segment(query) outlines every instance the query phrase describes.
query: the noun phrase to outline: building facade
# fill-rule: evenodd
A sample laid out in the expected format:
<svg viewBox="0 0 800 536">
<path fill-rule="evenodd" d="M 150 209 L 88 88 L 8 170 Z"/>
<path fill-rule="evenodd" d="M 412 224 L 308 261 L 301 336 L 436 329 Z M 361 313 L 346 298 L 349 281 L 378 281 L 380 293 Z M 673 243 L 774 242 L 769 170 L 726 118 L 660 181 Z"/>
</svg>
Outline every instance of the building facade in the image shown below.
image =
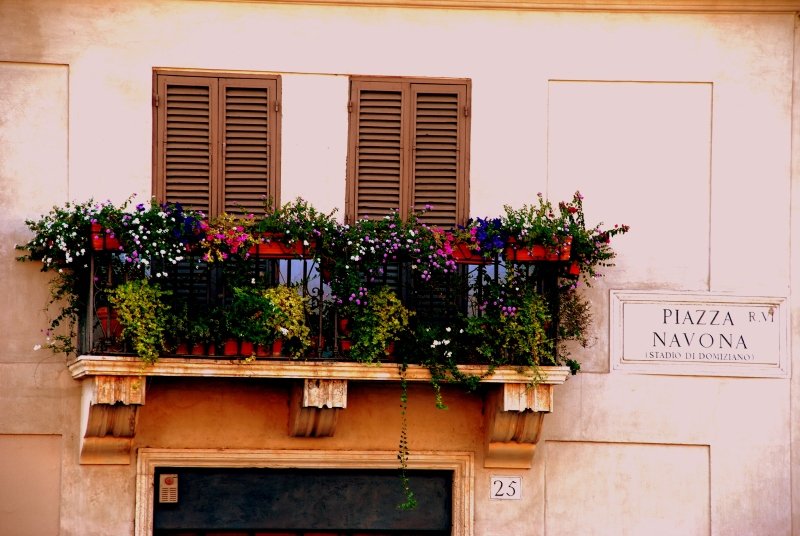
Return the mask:
<svg viewBox="0 0 800 536">
<path fill-rule="evenodd" d="M 471 0 L 389 2 L 0 0 L 0 164 L 3 267 L 0 360 L 0 531 L 4 535 L 293 534 L 338 534 L 569 535 L 581 534 L 680 535 L 800 534 L 800 387 L 798 379 L 800 252 L 798 68 L 798 2 L 788 0 L 708 2 L 560 2 Z M 100 356 L 67 356 L 33 349 L 44 342 L 49 276 L 32 263 L 17 263 L 14 246 L 30 239 L 25 222 L 68 200 L 199 198 L 210 213 L 266 195 L 285 201 L 300 196 L 343 219 L 427 200 L 421 173 L 400 173 L 395 184 L 370 184 L 359 171 L 368 137 L 352 119 L 378 93 L 397 97 L 399 125 L 417 122 L 422 104 L 410 96 L 434 96 L 454 109 L 454 172 L 429 175 L 453 185 L 437 201 L 441 223 L 500 213 L 502 207 L 584 193 L 589 221 L 628 224 L 632 230 L 614 242 L 616 264 L 584 291 L 595 311 L 590 346 L 573 348 L 582 372 L 549 378 L 542 401 L 500 376 L 475 395 L 444 385 L 447 410 L 436 409 L 434 393 L 423 380 L 408 382 L 409 467 L 423 507 L 416 513 L 398 513 L 381 491 L 396 486 L 399 376 L 380 369 L 310 373 L 299 364 L 177 365 L 147 370 Z M 221 154 L 233 145 L 226 113 L 239 89 L 265 95 L 271 142 L 264 191 L 236 190 L 235 170 L 217 169 L 228 181 L 193 183 L 180 150 L 170 152 L 168 92 L 190 97 L 204 90 Z M 260 511 L 270 489 L 285 490 L 291 481 L 297 505 L 269 515 Z M 383 514 L 373 533 L 342 517 L 358 517 L 370 503 Z M 183 518 L 172 503 L 159 501 L 175 473 L 180 506 L 195 501 Z M 399 129 L 402 169 L 421 169 Z M 503 436 L 501 418 L 535 429 Z M 213 481 L 225 483 L 211 499 L 201 491 Z M 515 410 L 507 403 L 512 394 L 527 401 Z M 246 529 L 234 523 L 241 518 L 258 519 Z M 322 509 L 320 495 L 337 499 Z"/>
</svg>

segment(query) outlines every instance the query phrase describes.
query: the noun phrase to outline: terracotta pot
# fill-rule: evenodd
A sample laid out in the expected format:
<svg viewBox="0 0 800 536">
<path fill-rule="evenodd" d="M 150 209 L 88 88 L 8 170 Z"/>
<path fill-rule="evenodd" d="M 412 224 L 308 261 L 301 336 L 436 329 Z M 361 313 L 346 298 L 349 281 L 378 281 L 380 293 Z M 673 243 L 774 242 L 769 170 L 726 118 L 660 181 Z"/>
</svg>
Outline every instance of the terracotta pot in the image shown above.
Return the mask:
<svg viewBox="0 0 800 536">
<path fill-rule="evenodd" d="M 272 344 L 259 344 L 255 346 L 255 356 L 258 358 L 267 358 L 272 356 Z"/>
<path fill-rule="evenodd" d="M 180 341 L 177 345 L 175 349 L 175 354 L 180 355 L 187 355 L 190 353 L 190 349 L 189 344 L 188 342 L 184 340 L 185 341 Z"/>
<path fill-rule="evenodd" d="M 572 261 L 569 266 L 568 271 L 569 275 L 579 275 L 580 273 L 580 264 L 576 261 Z"/>
<path fill-rule="evenodd" d="M 248 357 L 254 355 L 254 344 L 250 341 L 241 341 L 239 348 L 239 354 Z"/>
<path fill-rule="evenodd" d="M 288 259 L 301 258 L 309 258 L 313 253 L 313 247 L 305 247 L 300 241 L 295 241 L 287 244 L 282 241 L 283 235 L 279 233 L 264 233 L 258 237 L 259 242 L 249 249 L 249 253 L 260 258 Z"/>
<path fill-rule="evenodd" d="M 278 338 L 273 342 L 272 347 L 272 357 L 281 357 L 283 350 L 283 339 Z"/>
<path fill-rule="evenodd" d="M 559 249 L 559 260 L 566 261 L 570 259 L 571 255 L 571 247 L 573 239 L 572 236 L 568 236 L 562 239 Z"/>
<path fill-rule="evenodd" d="M 490 264 L 492 261 L 486 258 L 479 252 L 471 250 L 468 243 L 460 241 L 456 241 L 453 245 L 452 259 L 458 264 Z"/>
<path fill-rule="evenodd" d="M 323 259 L 320 263 L 319 271 L 322 281 L 326 282 L 330 282 L 332 278 L 332 273 L 333 263 L 329 261 Z"/>
<path fill-rule="evenodd" d="M 511 244 L 505 247 L 505 256 L 507 261 L 514 262 L 530 262 L 546 260 L 547 258 L 547 249 L 542 245 L 534 245 L 530 247 L 522 247 L 515 244 Z"/>
<path fill-rule="evenodd" d="M 238 340 L 232 338 L 228 338 L 224 343 L 223 350 L 223 356 L 234 356 L 239 355 L 239 345 Z"/>
<path fill-rule="evenodd" d="M 120 242 L 116 237 L 105 232 L 101 225 L 97 223 L 93 223 L 91 226 L 91 236 L 92 248 L 97 251 L 108 250 L 119 250 L 121 246 Z"/>
<path fill-rule="evenodd" d="M 96 315 L 99 321 L 105 338 L 113 338 L 115 339 L 120 337 L 122 332 L 122 328 L 117 316 L 116 311 L 112 310 L 110 312 L 110 320 L 109 317 L 109 308 L 105 306 L 101 306 L 96 309 Z"/>
<path fill-rule="evenodd" d="M 207 353 L 206 355 L 212 356 L 217 355 L 217 350 L 216 343 L 212 342 L 209 342 L 207 346 Z"/>
<path fill-rule="evenodd" d="M 199 356 L 210 355 L 210 353 L 207 354 L 207 350 L 205 344 L 201 342 L 196 342 L 192 344 L 190 350 L 190 354 L 195 356 Z"/>
<path fill-rule="evenodd" d="M 351 340 L 346 338 L 342 338 L 339 342 L 340 344 L 340 351 L 344 353 L 350 352 L 351 348 L 351 344 L 352 346 Z"/>
<path fill-rule="evenodd" d="M 339 332 L 340 335 L 349 336 L 351 332 L 350 323 L 350 318 L 339 318 L 338 322 Z"/>
<path fill-rule="evenodd" d="M 528 247 L 519 245 L 513 237 L 509 237 L 505 251 L 506 260 L 510 262 L 521 262 L 519 263 L 542 261 L 565 261 L 570 259 L 571 253 L 572 236 L 562 238 L 559 246 L 553 246 L 535 245 Z"/>
</svg>

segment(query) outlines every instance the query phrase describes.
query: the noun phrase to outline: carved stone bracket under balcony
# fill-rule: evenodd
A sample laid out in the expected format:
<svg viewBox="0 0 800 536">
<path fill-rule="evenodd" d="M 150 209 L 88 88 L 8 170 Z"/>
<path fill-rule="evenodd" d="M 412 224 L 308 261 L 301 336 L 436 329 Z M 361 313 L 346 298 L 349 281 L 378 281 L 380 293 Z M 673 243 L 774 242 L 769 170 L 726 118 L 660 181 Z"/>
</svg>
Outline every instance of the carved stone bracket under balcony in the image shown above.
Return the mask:
<svg viewBox="0 0 800 536">
<path fill-rule="evenodd" d="M 130 464 L 130 453 L 132 441 L 135 435 L 138 410 L 145 401 L 145 378 L 138 376 L 123 376 L 97 375 L 86 379 L 83 383 L 82 404 L 82 424 L 80 464 Z"/>
<path fill-rule="evenodd" d="M 399 382 L 401 378 L 400 366 L 391 363 L 365 364 L 350 362 L 283 360 L 259 361 L 162 358 L 154 365 L 144 365 L 136 357 L 114 356 L 81 356 L 67 365 L 74 379 L 83 381 L 83 400 L 81 464 L 130 464 L 130 450 L 136 431 L 137 410 L 145 401 L 145 384 L 147 376 L 184 377 L 208 377 L 281 379 L 294 381 L 291 393 L 288 434 L 295 437 L 329 437 L 334 434 L 339 413 L 347 407 L 347 385 L 349 380 Z M 488 386 L 484 410 L 486 436 L 485 467 L 529 468 L 540 433 L 544 415 L 553 409 L 553 385 L 563 384 L 569 373 L 568 367 L 542 367 L 536 377 L 515 367 L 498 367 L 481 381 Z M 428 382 L 432 377 L 425 366 L 409 365 L 403 374 L 407 382 Z M 486 376 L 488 367 L 477 365 L 458 366 L 463 373 Z"/>
<path fill-rule="evenodd" d="M 553 385 L 548 383 L 526 384 L 512 384 L 508 383 L 492 387 L 485 400 L 484 414 L 486 435 L 484 466 L 495 468 L 530 468 L 535 450 L 542 430 L 544 415 L 553 410 Z"/>
<path fill-rule="evenodd" d="M 347 402 L 347 380 L 315 379 L 305 379 L 301 382 L 297 382 L 293 385 L 290 405 L 289 434 L 296 437 L 329 437 L 334 435 L 339 410 L 346 408 Z"/>
</svg>

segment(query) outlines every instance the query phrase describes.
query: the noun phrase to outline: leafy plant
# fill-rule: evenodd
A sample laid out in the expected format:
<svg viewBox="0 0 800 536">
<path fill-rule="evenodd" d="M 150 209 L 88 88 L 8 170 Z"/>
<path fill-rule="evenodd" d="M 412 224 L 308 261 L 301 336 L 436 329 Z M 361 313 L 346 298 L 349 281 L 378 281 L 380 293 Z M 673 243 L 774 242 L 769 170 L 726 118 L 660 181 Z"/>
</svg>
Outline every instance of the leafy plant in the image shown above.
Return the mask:
<svg viewBox="0 0 800 536">
<path fill-rule="evenodd" d="M 253 287 L 238 287 L 233 289 L 233 300 L 227 311 L 229 318 L 229 328 L 232 334 L 240 339 L 252 342 L 256 344 L 269 344 L 276 338 L 278 318 L 283 318 L 283 313 L 277 304 L 268 296 L 264 290 Z"/>
<path fill-rule="evenodd" d="M 365 297 L 361 305 L 353 316 L 353 342 L 351 354 L 358 361 L 368 363 L 374 362 L 384 356 L 389 344 L 397 340 L 409 327 L 409 321 L 413 313 L 407 309 L 393 291 L 385 286 L 369 292 Z"/>
<path fill-rule="evenodd" d="M 284 285 L 268 288 L 263 291 L 263 296 L 273 304 L 276 314 L 272 317 L 273 327 L 277 335 L 283 338 L 292 346 L 291 355 L 297 357 L 304 355 L 310 345 L 310 329 L 307 324 L 308 308 L 308 298 L 301 296 L 296 287 Z"/>
<path fill-rule="evenodd" d="M 119 320 L 123 328 L 123 336 L 130 340 L 137 355 L 144 361 L 151 364 L 156 362 L 165 345 L 165 333 L 169 324 L 168 310 L 163 299 L 172 293 L 161 289 L 155 284 L 151 284 L 146 280 L 133 280 L 120 285 L 109 292 L 109 301 L 117 312 Z"/>
<path fill-rule="evenodd" d="M 223 212 L 208 222 L 202 221 L 198 223 L 199 229 L 203 236 L 199 244 L 200 248 L 203 252 L 202 259 L 208 263 L 219 262 L 235 258 L 245 258 L 249 255 L 248 249 L 257 242 L 252 234 L 252 229 L 255 224 L 253 215 L 239 216 Z"/>
<path fill-rule="evenodd" d="M 504 214 L 501 218 L 502 226 L 508 236 L 513 237 L 521 247 L 530 247 L 534 245 L 557 246 L 564 233 L 561 223 L 556 217 L 551 202 L 544 199 L 543 194 L 537 193 L 537 204 L 525 204 L 519 208 L 513 208 L 509 205 L 504 205 Z"/>
<path fill-rule="evenodd" d="M 583 208 L 583 195 L 576 191 L 571 202 L 563 202 L 559 203 L 561 225 L 565 233 L 572 236 L 571 259 L 579 264 L 581 278 L 589 287 L 594 279 L 601 276 L 599 269 L 613 266 L 613 260 L 616 254 L 610 245 L 611 238 L 629 232 L 629 226 L 616 224 L 611 229 L 603 229 L 602 222 L 591 228 L 587 228 Z"/>
<path fill-rule="evenodd" d="M 180 204 L 160 204 L 153 198 L 148 208 L 143 204 L 138 204 L 132 212 L 125 212 L 119 217 L 115 227 L 117 235 L 123 244 L 123 254 L 120 259 L 127 270 L 136 271 L 145 277 L 165 278 L 169 276 L 169 268 L 177 265 L 185 259 L 187 250 L 205 238 L 200 228 L 205 225 L 203 213 L 193 211 L 185 211 Z"/>
<path fill-rule="evenodd" d="M 304 199 L 299 197 L 274 209 L 272 200 L 265 201 L 265 214 L 260 217 L 253 230 L 258 233 L 280 233 L 280 240 L 286 244 L 290 244 L 299 241 L 306 247 L 312 247 L 323 237 L 331 233 L 337 226 L 334 216 L 336 209 L 327 214 L 319 211 Z"/>
<path fill-rule="evenodd" d="M 542 364 L 555 364 L 553 342 L 547 331 L 551 321 L 549 306 L 543 296 L 524 283 L 524 277 L 513 270 L 507 273 L 505 277 L 496 281 L 486 278 L 482 300 L 473 299 L 474 314 L 468 317 L 465 332 L 472 337 L 477 352 L 484 362 L 494 365 L 525 365 L 535 369 Z"/>
<path fill-rule="evenodd" d="M 78 321 L 86 309 L 89 285 L 91 245 L 90 228 L 93 223 L 99 223 L 103 231 L 113 235 L 115 224 L 122 218 L 123 210 L 109 201 L 100 203 L 91 199 L 83 203 L 67 202 L 60 206 L 53 206 L 51 210 L 37 219 L 28 219 L 24 222 L 33 235 L 27 243 L 15 246 L 17 250 L 26 252 L 16 257 L 19 262 L 34 261 L 41 262 L 41 271 L 51 273 L 52 277 L 49 283 L 50 298 L 45 308 L 49 318 L 44 347 L 56 353 L 76 354 L 75 343 Z M 52 313 L 50 308 L 55 308 L 57 312 Z"/>
</svg>

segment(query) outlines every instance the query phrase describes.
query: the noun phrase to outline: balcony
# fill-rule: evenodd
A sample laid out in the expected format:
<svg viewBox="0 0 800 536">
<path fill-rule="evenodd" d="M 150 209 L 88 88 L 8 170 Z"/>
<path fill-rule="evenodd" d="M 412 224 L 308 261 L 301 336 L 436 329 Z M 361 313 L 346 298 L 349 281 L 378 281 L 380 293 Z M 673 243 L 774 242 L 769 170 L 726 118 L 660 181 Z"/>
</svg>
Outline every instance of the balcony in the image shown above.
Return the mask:
<svg viewBox="0 0 800 536">
<path fill-rule="evenodd" d="M 402 222 L 396 214 L 343 226 L 301 200 L 267 213 L 260 219 L 225 214 L 210 220 L 175 205 L 138 206 L 134 212 L 108 205 L 70 205 L 28 224 L 37 235 L 26 247 L 29 260 L 42 261 L 45 272 L 57 268 L 53 299 L 70 298 L 51 328 L 74 321 L 76 331 L 53 339 L 51 349 L 75 353 L 68 366 L 74 378 L 83 381 L 85 418 L 81 459 L 83 463 L 128 463 L 138 408 L 145 403 L 146 376 L 278 378 L 293 383 L 289 435 L 321 438 L 335 434 L 336 415 L 347 407 L 347 381 L 431 382 L 434 387 L 454 382 L 485 393 L 486 466 L 529 467 L 544 414 L 552 410 L 553 386 L 565 382 L 572 363 L 561 340 L 580 339 L 587 322 L 589 305 L 574 290 L 578 278 L 595 276 L 594 267 L 613 257 L 607 240 L 620 230 L 585 229 L 578 194 L 571 204 L 561 203 L 559 217 L 540 197 L 538 206 L 507 212 L 504 218 L 472 220 L 464 227 L 447 231 L 425 224 L 422 213 Z"/>
</svg>

